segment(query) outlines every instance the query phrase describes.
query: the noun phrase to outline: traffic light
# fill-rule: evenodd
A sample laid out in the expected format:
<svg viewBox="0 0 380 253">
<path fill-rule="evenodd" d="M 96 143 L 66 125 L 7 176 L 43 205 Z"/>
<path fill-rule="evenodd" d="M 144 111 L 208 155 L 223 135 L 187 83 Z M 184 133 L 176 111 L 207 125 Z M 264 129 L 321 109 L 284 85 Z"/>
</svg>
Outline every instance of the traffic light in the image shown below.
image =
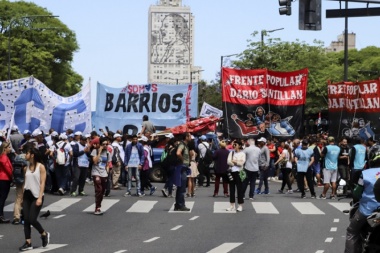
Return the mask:
<svg viewBox="0 0 380 253">
<path fill-rule="evenodd" d="M 291 4 L 292 0 L 279 0 L 279 5 L 283 7 L 279 8 L 279 14 L 282 15 L 286 15 L 290 16 L 291 14 Z"/>
<path fill-rule="evenodd" d="M 322 7 L 321 1 L 323 0 L 299 0 L 299 30 L 321 30 L 321 5 Z"/>
</svg>

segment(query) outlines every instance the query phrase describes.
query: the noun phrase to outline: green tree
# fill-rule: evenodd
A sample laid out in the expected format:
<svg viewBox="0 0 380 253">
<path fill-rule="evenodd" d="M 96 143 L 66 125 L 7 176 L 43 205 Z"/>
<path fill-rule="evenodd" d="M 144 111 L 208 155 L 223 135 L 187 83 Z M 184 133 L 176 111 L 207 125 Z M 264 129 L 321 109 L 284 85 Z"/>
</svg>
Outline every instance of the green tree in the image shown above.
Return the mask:
<svg viewBox="0 0 380 253">
<path fill-rule="evenodd" d="M 0 69 L 0 80 L 10 80 L 24 77 L 32 75 L 36 78 L 40 80 L 56 93 L 63 96 L 69 96 L 77 93 L 80 89 L 83 78 L 73 70 L 71 65 L 74 52 L 79 49 L 75 33 L 71 30 L 50 12 L 43 8 L 33 3 L 22 2 L 10 2 L 7 0 L 0 0 L 0 61 L 3 68 Z M 8 74 L 8 66 L 10 66 L 10 70 Z"/>
</svg>

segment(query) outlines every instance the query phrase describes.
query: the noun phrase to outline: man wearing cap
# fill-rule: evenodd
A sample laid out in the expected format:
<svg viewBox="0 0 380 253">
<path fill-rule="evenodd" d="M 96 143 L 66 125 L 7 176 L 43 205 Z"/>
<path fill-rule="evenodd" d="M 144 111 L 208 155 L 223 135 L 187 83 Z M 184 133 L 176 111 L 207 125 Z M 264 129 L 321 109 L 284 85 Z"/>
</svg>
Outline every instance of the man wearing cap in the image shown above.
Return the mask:
<svg viewBox="0 0 380 253">
<path fill-rule="evenodd" d="M 198 183 L 200 187 L 203 187 L 203 184 L 204 176 L 206 176 L 206 187 L 210 187 L 210 173 L 209 166 L 210 164 L 205 163 L 204 159 L 203 159 L 205 156 L 207 151 L 210 147 L 209 143 L 207 141 L 207 137 L 204 135 L 203 135 L 199 138 L 200 142 L 198 145 L 199 157 L 198 167 L 199 173 L 198 179 L 199 179 Z"/>
<path fill-rule="evenodd" d="M 23 147 L 25 144 L 26 143 L 30 140 L 31 136 L 31 132 L 28 130 L 24 130 L 23 133 L 23 138 L 20 143 L 18 147 L 17 147 L 21 153 L 22 149 L 23 151 Z"/>
<path fill-rule="evenodd" d="M 140 174 L 140 170 L 141 170 L 144 163 L 145 158 L 144 155 L 144 149 L 142 144 L 138 142 L 138 138 L 136 135 L 132 136 L 132 142 L 126 146 L 125 150 L 125 154 L 124 163 L 125 169 L 128 173 L 128 186 L 127 191 L 124 196 L 131 196 L 132 178 L 133 174 L 135 174 L 136 184 L 137 196 L 141 196 L 140 187 L 141 189 Z"/>
<path fill-rule="evenodd" d="M 257 194 L 269 194 L 268 178 L 269 174 L 270 154 L 270 152 L 266 144 L 267 140 L 263 137 L 262 137 L 257 140 L 260 151 L 259 162 L 260 178 L 258 187 L 256 191 Z M 264 184 L 265 190 L 261 193 L 261 189 L 263 182 Z"/>
<path fill-rule="evenodd" d="M 330 185 L 330 181 L 331 182 L 332 188 L 332 193 L 330 197 L 331 199 L 335 199 L 336 189 L 337 172 L 338 164 L 338 159 L 340 151 L 340 149 L 336 144 L 335 146 L 335 141 L 334 137 L 330 136 L 329 138 L 328 136 L 328 143 L 329 143 L 323 150 L 321 156 L 325 158 L 323 173 L 324 177 L 324 187 L 323 192 L 320 196 L 319 198 L 322 199 L 326 199 L 326 194 L 329 189 Z"/>
<path fill-rule="evenodd" d="M 12 146 L 12 147 L 17 154 L 19 154 L 19 150 L 18 149 L 23 138 L 23 135 L 19 133 L 18 128 L 15 124 L 12 128 L 11 132 L 10 139 Z"/>
<path fill-rule="evenodd" d="M 113 151 L 112 168 L 113 166 L 112 172 L 113 170 L 112 179 L 112 189 L 116 190 L 120 189 L 118 182 L 120 177 L 121 169 L 121 167 L 124 163 L 125 152 L 124 152 L 123 148 L 120 143 L 121 143 L 122 139 L 122 135 L 118 133 L 115 133 L 113 137 L 113 144 L 112 142 Z"/>
<path fill-rule="evenodd" d="M 294 152 L 294 158 L 297 165 L 297 182 L 299 189 L 301 193 L 301 198 L 306 198 L 305 191 L 305 177 L 310 190 L 311 196 L 311 198 L 316 198 L 316 195 L 314 190 L 313 173 L 311 167 L 314 162 L 314 152 L 312 149 L 308 148 L 309 142 L 305 138 L 302 142 L 302 146 L 300 149 L 296 149 Z"/>
<path fill-rule="evenodd" d="M 87 172 L 89 165 L 89 161 L 87 155 L 90 151 L 90 147 L 86 145 L 87 141 L 85 137 L 82 139 L 82 132 L 78 131 L 74 133 L 74 140 L 70 144 L 72 148 L 73 155 L 71 165 L 71 176 L 72 182 L 70 192 L 70 196 L 74 197 L 78 196 L 77 195 L 76 191 L 79 185 L 78 195 L 85 196 L 84 187 Z"/>
<path fill-rule="evenodd" d="M 66 157 L 66 163 L 63 165 L 56 164 L 55 172 L 58 186 L 59 187 L 58 191 L 60 195 L 64 195 L 66 191 L 65 190 L 70 188 L 67 188 L 67 187 L 69 172 L 69 167 L 71 158 L 73 155 L 72 147 L 71 146 L 68 142 L 68 138 L 66 134 L 62 133 L 59 137 L 60 138 L 59 142 L 55 144 L 55 150 L 62 149 L 60 148 L 64 149 Z"/>
</svg>

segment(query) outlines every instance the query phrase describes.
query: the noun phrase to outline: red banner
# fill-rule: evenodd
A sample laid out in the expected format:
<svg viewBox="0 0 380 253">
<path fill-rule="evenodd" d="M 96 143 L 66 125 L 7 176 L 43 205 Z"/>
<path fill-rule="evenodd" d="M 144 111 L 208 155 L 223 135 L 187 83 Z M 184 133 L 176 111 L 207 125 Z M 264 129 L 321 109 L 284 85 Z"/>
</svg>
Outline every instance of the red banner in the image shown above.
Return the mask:
<svg viewBox="0 0 380 253">
<path fill-rule="evenodd" d="M 227 68 L 223 68 L 223 87 L 223 101 L 236 104 L 249 105 L 260 105 L 268 103 L 273 105 L 286 106 L 291 106 L 304 105 L 306 100 L 306 93 L 308 73 L 308 69 L 304 69 L 291 72 L 278 72 L 265 69 L 247 70 L 240 70 Z"/>
<path fill-rule="evenodd" d="M 328 89 L 329 111 L 332 112 L 339 112 L 343 110 L 349 112 L 367 112 L 371 113 L 380 112 L 380 100 L 379 96 L 380 80 L 370 80 L 356 83 L 350 82 L 344 82 L 329 84 Z"/>
<path fill-rule="evenodd" d="M 222 96 L 225 124 L 228 130 L 229 136 L 240 138 L 251 136 L 276 136 L 286 138 L 300 134 L 302 130 L 304 105 L 306 101 L 306 94 L 308 75 L 308 69 L 304 69 L 291 72 L 282 72 L 272 71 L 265 69 L 245 70 L 222 68 Z"/>
</svg>

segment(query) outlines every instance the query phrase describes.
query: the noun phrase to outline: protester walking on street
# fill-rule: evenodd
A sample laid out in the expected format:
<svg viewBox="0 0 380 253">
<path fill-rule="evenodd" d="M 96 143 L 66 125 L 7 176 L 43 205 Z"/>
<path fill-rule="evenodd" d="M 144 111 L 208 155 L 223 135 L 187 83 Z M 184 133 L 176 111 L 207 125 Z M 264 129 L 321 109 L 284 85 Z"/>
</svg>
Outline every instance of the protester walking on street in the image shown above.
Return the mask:
<svg viewBox="0 0 380 253">
<path fill-rule="evenodd" d="M 106 191 L 107 182 L 109 170 L 109 162 L 111 161 L 111 157 L 107 149 L 108 142 L 106 138 L 103 137 L 99 138 L 97 137 L 91 141 L 91 145 L 93 149 L 91 153 L 91 157 L 93 162 L 91 173 L 93 179 L 95 191 L 95 210 L 94 215 L 102 215 L 103 213 L 101 210 L 101 205 L 105 191 Z"/>
<path fill-rule="evenodd" d="M 229 180 L 230 194 L 230 207 L 226 211 L 233 211 L 236 209 L 236 211 L 241 212 L 243 209 L 244 200 L 243 195 L 243 185 L 242 181 L 240 177 L 240 171 L 243 170 L 243 167 L 246 161 L 246 155 L 242 149 L 243 145 L 241 141 L 237 141 L 233 144 L 234 150 L 230 152 L 226 163 L 230 166 L 229 170 L 234 180 Z M 238 204 L 237 208 L 235 206 L 236 197 L 235 196 L 235 192 L 237 192 Z"/>
<path fill-rule="evenodd" d="M 255 143 L 254 139 L 250 139 L 247 141 L 250 147 L 246 147 L 243 151 L 246 155 L 245 170 L 247 177 L 245 181 L 243 183 L 243 188 L 244 196 L 249 184 L 250 187 L 249 194 L 249 199 L 252 200 L 254 199 L 255 187 L 257 177 L 258 179 L 259 163 L 259 159 L 261 151 L 256 145 L 255 147 Z"/>
<path fill-rule="evenodd" d="M 286 184 L 288 187 L 288 189 L 286 193 L 290 193 L 289 194 L 293 193 L 291 184 L 290 179 L 290 175 L 292 167 L 292 162 L 291 164 L 292 158 L 292 151 L 289 145 L 285 144 L 284 148 L 278 159 L 275 164 L 275 165 L 279 164 L 282 175 L 282 184 L 279 193 L 285 193 L 284 190 Z"/>
<path fill-rule="evenodd" d="M 316 197 L 314 189 L 313 174 L 312 169 L 311 167 L 314 162 L 314 154 L 313 150 L 309 149 L 308 146 L 308 139 L 307 141 L 306 139 L 302 141 L 302 145 L 301 149 L 297 149 L 296 148 L 294 157 L 296 164 L 297 162 L 297 180 L 299 188 L 301 192 L 301 198 L 306 198 L 305 191 L 305 176 L 306 178 L 307 183 L 308 183 L 311 195 L 311 198 L 316 198 Z"/>
<path fill-rule="evenodd" d="M 49 232 L 46 232 L 37 219 L 43 204 L 44 200 L 44 191 L 46 179 L 46 169 L 43 164 L 43 160 L 40 153 L 38 149 L 32 148 L 28 150 L 27 149 L 25 158 L 29 163 L 27 167 L 25 167 L 25 179 L 23 201 L 24 228 L 24 232 L 26 241 L 18 250 L 23 251 L 33 249 L 31 239 L 31 228 L 32 226 L 41 234 L 42 246 L 45 247 L 49 244 L 50 236 Z"/>
<path fill-rule="evenodd" d="M 335 199 L 336 191 L 337 170 L 338 168 L 338 159 L 340 151 L 340 149 L 336 144 L 335 146 L 335 141 L 334 137 L 330 136 L 329 138 L 328 136 L 328 141 L 329 145 L 328 145 L 323 149 L 322 154 L 322 155 L 325 159 L 324 167 L 323 171 L 324 179 L 324 187 L 323 192 L 320 196 L 320 199 L 326 199 L 326 194 L 329 189 L 331 182 L 332 189 L 332 193 L 330 197 L 331 199 Z"/>
<path fill-rule="evenodd" d="M 213 157 L 215 165 L 214 166 L 215 178 L 214 193 L 213 197 L 217 197 L 219 192 L 220 179 L 222 179 L 224 197 L 228 197 L 228 182 L 227 171 L 229 167 L 227 163 L 228 156 L 230 152 L 226 147 L 227 143 L 223 140 L 219 142 L 219 146 L 220 148 L 213 153 Z"/>
<path fill-rule="evenodd" d="M 184 196 L 186 192 L 187 180 L 187 176 L 190 171 L 189 164 L 190 166 L 190 156 L 189 151 L 188 144 L 191 140 L 191 133 L 185 133 L 180 137 L 182 137 L 177 149 L 176 155 L 177 155 L 178 162 L 175 168 L 174 175 L 174 184 L 177 186 L 176 193 L 174 211 L 190 211 L 190 209 L 186 207 L 185 202 Z"/>
<path fill-rule="evenodd" d="M 261 138 L 257 140 L 258 144 L 258 148 L 259 147 L 261 151 L 259 159 L 260 180 L 259 183 L 258 187 L 256 191 L 257 194 L 269 194 L 268 176 L 269 176 L 270 155 L 270 151 L 266 145 L 266 140 L 263 136 Z M 263 182 L 265 188 L 263 192 L 262 193 L 261 189 Z"/>
<path fill-rule="evenodd" d="M 11 220 L 5 218 L 4 215 L 3 209 L 10 190 L 10 186 L 12 181 L 13 169 L 10 159 L 9 160 L 8 155 L 11 151 L 12 150 L 11 143 L 9 142 L 4 141 L 0 146 L 0 223 L 9 223 L 10 221 Z"/>
</svg>

